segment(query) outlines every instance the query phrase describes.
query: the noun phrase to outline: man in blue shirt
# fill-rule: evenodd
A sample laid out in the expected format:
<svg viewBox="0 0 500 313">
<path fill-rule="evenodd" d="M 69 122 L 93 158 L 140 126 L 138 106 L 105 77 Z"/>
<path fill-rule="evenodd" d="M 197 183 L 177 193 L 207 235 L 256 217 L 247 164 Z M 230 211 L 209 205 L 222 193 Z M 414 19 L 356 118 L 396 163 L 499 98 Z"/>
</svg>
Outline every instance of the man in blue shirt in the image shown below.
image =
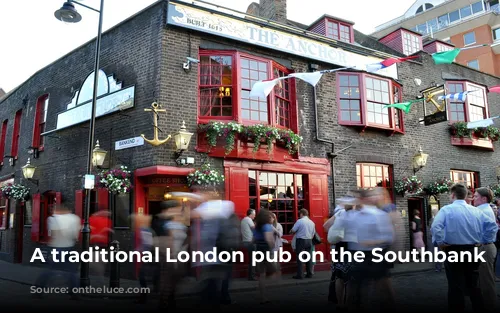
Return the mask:
<svg viewBox="0 0 500 313">
<path fill-rule="evenodd" d="M 456 184 L 451 189 L 451 199 L 454 203 L 442 207 L 435 217 L 431 227 L 433 242 L 437 244 L 441 250 L 447 253 L 452 252 L 460 253 L 464 251 L 474 254 L 474 250 L 483 244 L 493 242 L 495 239 L 498 226 L 490 218 L 479 209 L 466 203 L 467 189 L 464 185 Z M 450 311 L 457 312 L 464 311 L 465 305 L 465 295 L 469 295 L 474 311 L 479 312 L 483 310 L 484 306 L 480 288 L 478 282 L 479 275 L 478 270 L 480 263 L 471 259 L 471 262 L 451 262 L 445 261 L 445 266 L 448 283 L 448 305 Z"/>
</svg>

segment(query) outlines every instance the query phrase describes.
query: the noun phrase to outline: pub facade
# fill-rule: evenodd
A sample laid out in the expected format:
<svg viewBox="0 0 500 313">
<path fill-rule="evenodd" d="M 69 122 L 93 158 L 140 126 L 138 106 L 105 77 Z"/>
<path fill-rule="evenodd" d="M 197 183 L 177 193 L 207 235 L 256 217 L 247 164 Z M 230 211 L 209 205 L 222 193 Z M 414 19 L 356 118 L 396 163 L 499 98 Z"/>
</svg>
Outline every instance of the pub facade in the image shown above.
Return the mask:
<svg viewBox="0 0 500 313">
<path fill-rule="evenodd" d="M 130 214 L 158 214 L 160 202 L 176 191 L 190 191 L 187 175 L 208 164 L 225 176 L 223 196 L 235 203 L 236 213 L 243 218 L 247 209 L 271 209 L 283 226 L 286 240 L 301 208 L 307 209 L 323 241 L 316 249 L 328 253 L 329 246 L 322 226 L 335 207 L 335 199 L 352 190 L 380 186 L 388 189 L 404 221 L 396 232 L 404 241 L 404 249 L 410 249 L 409 223 L 414 209 L 429 218 L 430 207 L 447 203 L 446 196 L 399 195 L 394 184 L 413 173 L 412 160 L 420 147 L 428 156 L 427 164 L 415 173 L 425 183 L 444 176 L 476 186 L 494 184 L 498 155 L 491 140 L 454 138 L 448 131 L 453 122 L 475 118 L 481 107 L 485 117 L 498 115 L 499 96 L 488 92 L 487 86 L 500 85 L 498 78 L 455 64 L 435 67 L 428 51 L 414 51 L 418 58 L 371 73 L 351 68 L 359 64 L 376 63 L 388 58 L 406 56 L 402 52 L 354 30 L 353 23 L 326 14 L 309 26 L 286 20 L 286 0 L 262 0 L 249 6 L 247 14 L 195 2 L 159 1 L 104 33 L 102 39 L 95 132 L 100 148 L 107 151 L 103 164 L 93 168 L 93 174 L 123 166 L 131 172 L 133 188 L 118 196 L 97 185 L 91 192 L 91 214 L 101 210 L 110 210 L 114 231 L 112 239 L 120 241 L 120 249 L 131 250 L 135 245 Z M 1 197 L 0 259 L 28 264 L 35 248 L 44 246 L 48 239 L 46 220 L 55 204 L 64 203 L 82 217 L 85 206 L 85 178 L 92 93 L 94 41 L 90 41 L 39 71 L 0 100 L 1 154 L 0 184 L 16 183 L 30 189 L 25 201 Z M 383 105 L 417 99 L 425 88 L 438 85 L 453 91 L 471 87 L 483 90 L 481 101 L 448 104 L 447 121 L 425 127 L 419 122 L 425 115 L 423 104 L 415 104 L 408 114 L 396 108 L 382 109 Z M 315 87 L 297 78 L 281 79 L 267 97 L 251 97 L 253 83 L 297 73 L 341 69 L 324 75 Z M 29 161 L 36 169 L 32 179 L 24 178 L 22 168 Z M 176 139 L 182 131 L 194 134 L 185 148 Z M 123 277 L 134 276 L 134 264 L 121 264 Z M 330 268 L 328 260 L 317 264 L 317 270 Z M 245 266 L 236 266 L 235 276 L 244 275 Z M 282 265 L 284 271 L 293 271 L 294 263 Z"/>
</svg>

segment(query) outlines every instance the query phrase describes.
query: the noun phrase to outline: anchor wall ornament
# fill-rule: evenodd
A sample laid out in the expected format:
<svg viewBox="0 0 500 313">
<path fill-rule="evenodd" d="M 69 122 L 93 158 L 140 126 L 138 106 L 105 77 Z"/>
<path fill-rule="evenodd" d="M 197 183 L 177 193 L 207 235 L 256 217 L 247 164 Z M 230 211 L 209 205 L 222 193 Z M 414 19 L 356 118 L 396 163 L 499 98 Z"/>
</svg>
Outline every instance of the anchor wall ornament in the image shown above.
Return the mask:
<svg viewBox="0 0 500 313">
<path fill-rule="evenodd" d="M 158 139 L 158 112 L 166 112 L 166 110 L 164 109 L 159 109 L 159 107 L 158 103 L 154 102 L 153 102 L 151 106 L 153 108 L 149 109 L 144 109 L 144 111 L 149 112 L 153 111 L 154 115 L 154 138 L 152 139 L 147 139 L 144 134 L 141 134 L 141 137 L 147 142 L 154 146 L 158 146 L 163 144 L 167 142 L 167 141 L 171 139 L 171 135 L 168 135 L 167 138 L 163 139 L 162 140 Z"/>
<path fill-rule="evenodd" d="M 444 92 L 444 89 L 443 89 L 432 92 L 431 92 L 425 95 L 425 99 L 426 103 L 431 103 L 435 106 L 436 110 L 434 113 L 441 112 L 442 112 L 446 109 L 445 108 L 446 101 L 443 100 L 441 104 L 442 105 L 438 104 L 434 98 L 435 96 Z"/>
</svg>

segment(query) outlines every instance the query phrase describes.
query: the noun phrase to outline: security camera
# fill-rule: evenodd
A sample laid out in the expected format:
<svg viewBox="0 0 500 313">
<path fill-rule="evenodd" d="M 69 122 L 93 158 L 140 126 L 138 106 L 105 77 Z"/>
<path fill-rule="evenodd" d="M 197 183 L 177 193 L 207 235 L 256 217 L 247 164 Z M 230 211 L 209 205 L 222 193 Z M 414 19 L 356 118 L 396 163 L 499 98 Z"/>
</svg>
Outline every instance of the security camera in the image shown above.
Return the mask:
<svg viewBox="0 0 500 313">
<path fill-rule="evenodd" d="M 195 63 L 199 63 L 201 62 L 197 59 L 190 57 L 186 57 L 188 61 L 188 62 Z"/>
</svg>

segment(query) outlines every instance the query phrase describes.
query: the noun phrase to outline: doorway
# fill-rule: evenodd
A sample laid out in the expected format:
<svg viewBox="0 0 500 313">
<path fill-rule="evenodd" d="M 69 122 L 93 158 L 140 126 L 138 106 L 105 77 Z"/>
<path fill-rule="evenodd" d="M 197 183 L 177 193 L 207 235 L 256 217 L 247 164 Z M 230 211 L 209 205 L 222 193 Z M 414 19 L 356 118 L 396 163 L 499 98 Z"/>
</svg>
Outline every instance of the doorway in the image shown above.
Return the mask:
<svg viewBox="0 0 500 313">
<path fill-rule="evenodd" d="M 423 242 L 427 248 L 427 230 L 426 215 L 424 211 L 424 198 L 409 198 L 408 201 L 408 224 L 410 236 L 410 248 L 414 250 L 414 243 L 412 225 L 413 220 L 414 222 L 414 217 L 417 211 L 419 213 L 420 221 L 420 228 L 423 234 Z"/>
</svg>

